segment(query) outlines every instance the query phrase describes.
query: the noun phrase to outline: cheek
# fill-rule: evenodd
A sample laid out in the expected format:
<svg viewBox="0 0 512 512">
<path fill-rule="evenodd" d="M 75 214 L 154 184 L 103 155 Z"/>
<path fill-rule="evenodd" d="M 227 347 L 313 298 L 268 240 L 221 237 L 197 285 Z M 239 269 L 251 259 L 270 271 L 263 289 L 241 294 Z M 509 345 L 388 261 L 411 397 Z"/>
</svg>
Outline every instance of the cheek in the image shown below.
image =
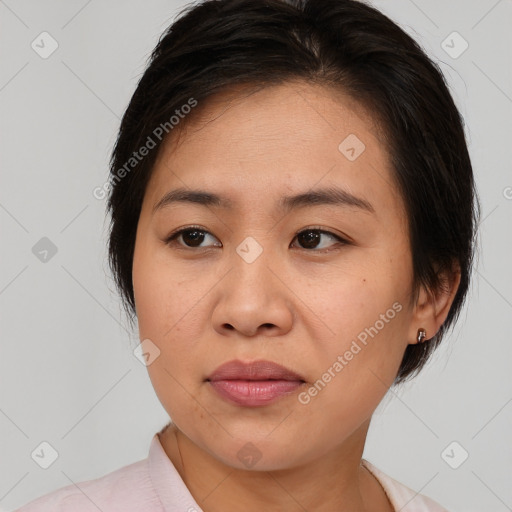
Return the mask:
<svg viewBox="0 0 512 512">
<path fill-rule="evenodd" d="M 133 285 L 140 337 L 154 339 L 155 343 L 164 345 L 164 341 L 175 336 L 183 336 L 184 331 L 193 334 L 190 330 L 199 325 L 196 317 L 198 309 L 194 307 L 206 292 L 208 288 L 206 282 L 192 275 L 186 276 L 176 268 L 171 268 L 167 262 L 158 257 L 158 249 L 146 250 L 142 248 L 135 253 L 133 268 Z"/>
<path fill-rule="evenodd" d="M 400 270 L 391 262 L 387 262 L 383 259 L 374 257 L 366 261 L 358 261 L 343 267 L 341 272 L 330 274 L 326 276 L 314 286 L 314 290 L 308 289 L 308 296 L 314 300 L 315 307 L 321 314 L 330 328 L 333 338 L 340 340 L 345 340 L 349 337 L 355 337 L 377 323 L 377 330 L 389 332 L 392 324 L 396 325 L 403 315 L 399 315 L 399 310 L 405 310 L 404 299 L 408 291 L 408 285 L 403 276 L 407 274 L 407 270 L 403 265 Z"/>
<path fill-rule="evenodd" d="M 196 331 L 201 322 L 197 317 L 197 310 L 194 306 L 200 298 L 193 293 L 198 283 L 176 278 L 179 274 L 160 262 L 155 255 L 155 249 L 146 250 L 140 247 L 135 251 L 133 269 L 133 283 L 140 340 L 149 339 L 159 349 L 159 354 L 147 368 L 152 385 L 159 400 L 163 407 L 176 424 L 183 426 L 183 411 L 196 419 L 204 413 L 191 397 L 197 395 L 197 365 L 196 340 L 201 339 Z"/>
<path fill-rule="evenodd" d="M 322 343 L 312 343 L 310 361 L 316 360 L 317 377 L 321 379 L 320 388 L 327 379 L 329 383 L 321 393 L 326 401 L 336 401 L 338 396 L 362 397 L 362 401 L 353 405 L 364 408 L 376 400 L 376 405 L 386 391 L 386 387 L 392 383 L 401 362 L 406 345 L 406 337 L 408 330 L 408 311 L 405 299 L 408 295 L 407 262 L 401 262 L 402 272 L 388 259 L 374 259 L 375 264 L 363 270 L 361 266 L 348 272 L 343 272 L 345 276 L 330 280 L 328 285 L 316 290 L 317 303 L 315 309 L 322 312 L 321 317 L 328 329 Z"/>
<path fill-rule="evenodd" d="M 161 401 L 168 399 L 169 403 L 164 404 L 167 410 L 173 404 L 180 404 L 183 387 L 192 392 L 194 386 L 198 385 L 198 376 L 197 362 L 201 360 L 201 345 L 202 333 L 206 320 L 201 300 L 205 296 L 212 285 L 196 275 L 185 274 L 174 268 L 170 268 L 169 263 L 158 257 L 158 248 L 154 247 L 147 249 L 139 247 L 134 256 L 133 273 L 133 283 L 140 340 L 148 339 L 157 346 L 160 353 L 158 358 L 147 368 L 154 387 Z M 183 400 L 189 399 L 191 395 L 185 394 Z"/>
<path fill-rule="evenodd" d="M 381 289 L 379 293 L 370 287 L 366 290 L 355 287 L 352 295 L 337 299 L 337 308 L 327 311 L 326 322 L 329 322 L 335 335 L 324 338 L 323 343 L 317 341 L 311 344 L 307 359 L 315 370 L 310 388 L 305 391 L 300 401 L 304 409 L 304 413 L 315 425 L 316 437 L 343 439 L 349 435 L 371 416 L 387 392 L 395 377 L 402 359 L 405 346 L 403 342 L 406 316 L 405 308 L 397 301 L 393 302 L 394 294 Z"/>
</svg>

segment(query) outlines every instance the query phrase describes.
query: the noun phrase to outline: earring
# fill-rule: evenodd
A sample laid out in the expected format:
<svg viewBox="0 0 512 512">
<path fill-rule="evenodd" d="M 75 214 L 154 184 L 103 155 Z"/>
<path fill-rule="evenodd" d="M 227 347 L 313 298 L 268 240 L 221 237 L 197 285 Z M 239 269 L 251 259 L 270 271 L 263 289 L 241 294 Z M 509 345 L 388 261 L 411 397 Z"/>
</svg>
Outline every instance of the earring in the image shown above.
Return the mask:
<svg viewBox="0 0 512 512">
<path fill-rule="evenodd" d="M 423 328 L 419 328 L 417 334 L 417 342 L 420 343 L 426 341 L 426 330 Z"/>
</svg>

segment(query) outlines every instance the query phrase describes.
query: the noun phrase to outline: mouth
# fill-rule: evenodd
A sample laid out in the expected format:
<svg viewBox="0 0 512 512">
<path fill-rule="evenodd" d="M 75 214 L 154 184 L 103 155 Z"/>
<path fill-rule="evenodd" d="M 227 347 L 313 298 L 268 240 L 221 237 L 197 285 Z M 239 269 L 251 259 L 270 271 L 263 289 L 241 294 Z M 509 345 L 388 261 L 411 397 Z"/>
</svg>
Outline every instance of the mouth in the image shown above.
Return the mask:
<svg viewBox="0 0 512 512">
<path fill-rule="evenodd" d="M 217 368 L 206 380 L 218 395 L 232 404 L 248 407 L 265 406 L 284 396 L 294 393 L 306 383 L 305 379 L 297 373 L 274 362 L 261 360 L 250 363 L 245 363 L 236 360 L 224 364 Z"/>
</svg>

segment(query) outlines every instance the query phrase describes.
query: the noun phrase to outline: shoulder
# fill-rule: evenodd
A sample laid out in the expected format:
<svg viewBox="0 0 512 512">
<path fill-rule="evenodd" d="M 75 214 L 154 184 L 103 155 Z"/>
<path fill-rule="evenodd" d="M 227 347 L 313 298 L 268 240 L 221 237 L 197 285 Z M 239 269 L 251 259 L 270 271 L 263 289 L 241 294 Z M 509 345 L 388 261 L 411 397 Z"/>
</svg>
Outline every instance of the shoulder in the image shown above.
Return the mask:
<svg viewBox="0 0 512 512">
<path fill-rule="evenodd" d="M 16 512 L 98 512 L 98 510 L 122 510 L 126 512 L 144 510 L 160 510 L 160 502 L 153 489 L 147 466 L 147 459 L 120 468 L 99 478 L 69 485 L 33 500 L 15 511 Z"/>
<path fill-rule="evenodd" d="M 361 463 L 369 470 L 370 470 L 380 483 L 387 495 L 391 503 L 396 511 L 405 512 L 447 512 L 449 511 L 432 499 L 427 496 L 420 494 L 394 479 L 382 471 L 364 458 Z"/>
</svg>

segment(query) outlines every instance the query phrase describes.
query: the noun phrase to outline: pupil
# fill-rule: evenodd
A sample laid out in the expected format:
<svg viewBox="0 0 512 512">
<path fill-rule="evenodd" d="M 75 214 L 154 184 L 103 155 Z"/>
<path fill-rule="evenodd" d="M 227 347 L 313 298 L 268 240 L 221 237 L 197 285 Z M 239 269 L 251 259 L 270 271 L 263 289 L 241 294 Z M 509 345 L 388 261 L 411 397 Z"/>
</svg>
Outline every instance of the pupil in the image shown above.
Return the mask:
<svg viewBox="0 0 512 512">
<path fill-rule="evenodd" d="M 186 243 L 187 243 L 186 237 L 187 238 L 192 240 L 192 246 L 194 243 L 198 243 L 198 244 L 202 243 L 205 234 L 197 230 L 188 230 L 190 231 L 186 231 L 183 235 L 183 237 Z"/>
<path fill-rule="evenodd" d="M 318 244 L 318 240 L 320 236 L 318 232 L 309 230 L 304 232 L 299 235 L 300 243 L 304 246 L 308 248 L 314 248 Z M 200 245 L 204 239 L 204 233 L 198 230 L 189 230 L 182 234 L 184 240 L 187 245 L 193 245 L 195 244 Z M 191 244 L 187 243 L 191 241 Z"/>
<path fill-rule="evenodd" d="M 301 244 L 309 248 L 313 247 L 314 248 L 318 242 L 318 239 L 320 235 L 317 232 L 313 231 L 307 231 L 299 235 L 301 239 Z"/>
</svg>

